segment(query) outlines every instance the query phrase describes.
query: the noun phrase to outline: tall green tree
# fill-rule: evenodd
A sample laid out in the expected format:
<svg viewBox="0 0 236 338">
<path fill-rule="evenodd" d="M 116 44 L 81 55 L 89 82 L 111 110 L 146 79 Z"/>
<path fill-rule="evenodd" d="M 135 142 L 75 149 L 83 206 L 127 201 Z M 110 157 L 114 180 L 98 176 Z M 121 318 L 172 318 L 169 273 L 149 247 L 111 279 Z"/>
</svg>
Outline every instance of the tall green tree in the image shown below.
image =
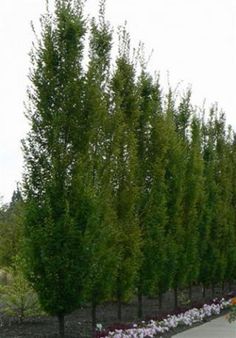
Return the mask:
<svg viewBox="0 0 236 338">
<path fill-rule="evenodd" d="M 234 243 L 235 243 L 236 229 L 235 223 L 236 219 L 236 212 L 235 214 L 236 206 L 236 139 L 235 132 L 232 132 L 232 130 L 229 130 L 230 149 L 230 161 L 232 168 L 232 175 L 231 179 L 232 179 L 231 183 L 232 201 L 231 199 L 232 206 L 233 216 L 232 214 L 233 220 L 233 227 L 230 241 L 228 244 L 230 247 L 229 254 L 230 256 L 228 262 L 227 275 L 227 279 L 229 283 L 230 286 L 235 277 L 235 267 L 236 263 L 235 261 L 236 253 L 236 249 Z"/>
<path fill-rule="evenodd" d="M 113 177 L 112 178 L 112 184 L 114 200 L 114 205 L 117 217 L 118 230 L 117 241 L 119 249 L 117 253 L 119 257 L 118 269 L 116 282 L 115 293 L 118 303 L 118 319 L 121 320 L 121 303 L 126 300 L 132 295 L 140 262 L 140 230 L 138 222 L 137 213 L 138 185 L 137 187 L 137 149 L 136 128 L 139 111 L 137 92 L 137 87 L 135 81 L 135 69 L 133 64 L 130 60 L 130 53 L 129 38 L 124 29 L 122 32 L 119 55 L 116 61 L 116 68 L 111 82 L 112 98 L 112 110 L 113 124 L 112 145 L 112 153 L 111 157 Z"/>
<path fill-rule="evenodd" d="M 172 285 L 174 290 L 175 300 L 175 307 L 178 307 L 178 299 L 177 294 L 178 288 L 184 286 L 186 279 L 186 265 L 185 244 L 184 240 L 185 236 L 185 230 L 183 222 L 184 208 L 183 209 L 184 197 L 184 183 L 186 168 L 186 151 L 184 142 L 182 136 L 177 131 L 177 127 L 175 122 L 176 108 L 175 98 L 171 88 L 167 96 L 166 111 L 166 124 L 168 139 L 167 163 L 165 176 L 167 188 L 167 204 L 168 216 L 167 231 L 166 235 L 168 239 L 168 248 L 167 248 L 169 255 L 168 259 L 169 267 L 169 273 L 173 274 Z"/>
<path fill-rule="evenodd" d="M 185 251 L 187 259 L 186 272 L 186 283 L 189 287 L 190 298 L 191 300 L 191 285 L 197 282 L 199 273 L 200 266 L 199 243 L 200 239 L 199 234 L 199 227 L 202 220 L 202 209 L 204 201 L 204 178 L 203 174 L 204 168 L 204 164 L 202 150 L 201 121 L 195 116 L 193 115 L 191 125 L 191 140 L 188 147 L 188 152 L 186 172 L 185 186 L 184 209 L 185 244 Z"/>
<path fill-rule="evenodd" d="M 235 261 L 235 257 L 232 246 L 235 237 L 234 228 L 234 211 L 232 205 L 232 176 L 233 172 L 232 163 L 230 155 L 230 139 L 226 128 L 224 113 L 220 112 L 215 120 L 216 140 L 216 155 L 217 159 L 216 164 L 216 181 L 218 189 L 218 199 L 215 208 L 216 216 L 214 228 L 216 232 L 215 243 L 219 251 L 218 266 L 214 279 L 219 283 L 220 282 L 224 284 L 224 281 L 229 278 L 230 272 Z"/>
<path fill-rule="evenodd" d="M 138 167 L 139 189 L 140 196 L 138 213 L 140 226 L 142 233 L 142 241 L 141 245 L 142 251 L 142 262 L 139 273 L 138 288 L 138 297 L 139 301 L 138 314 L 141 319 L 142 316 L 142 295 L 152 295 L 161 294 L 168 289 L 168 276 L 166 266 L 167 260 L 165 234 L 167 219 L 166 190 L 165 174 L 167 149 L 167 141 L 165 125 L 165 119 L 163 114 L 162 99 L 159 80 L 154 81 L 150 75 L 146 73 L 144 68 L 139 80 L 140 94 L 140 114 L 137 132 L 138 142 L 138 159 L 139 163 Z"/>
<path fill-rule="evenodd" d="M 96 307 L 103 301 L 110 300 L 116 274 L 117 259 L 115 243 L 116 233 L 116 217 L 113 205 L 111 183 L 110 164 L 110 147 L 111 149 L 110 134 L 109 97 L 110 58 L 112 34 L 109 25 L 105 20 L 105 1 L 100 1 L 99 21 L 98 23 L 93 19 L 91 23 L 89 58 L 89 63 L 86 75 L 85 87 L 84 110 L 88 120 L 88 152 L 84 160 L 86 174 L 84 183 L 88 192 L 92 206 L 91 212 L 88 216 L 88 223 L 85 232 L 85 241 L 84 245 L 87 247 L 87 263 L 89 267 L 87 297 L 92 305 L 92 322 L 93 330 L 96 330 Z"/>
<path fill-rule="evenodd" d="M 216 276 L 216 252 L 217 248 L 214 244 L 215 237 L 214 234 L 215 212 L 215 208 L 218 197 L 218 191 L 215 174 L 216 174 L 216 139 L 214 123 L 215 111 L 214 107 L 211 108 L 208 121 L 203 123 L 203 141 L 202 143 L 203 147 L 204 169 L 205 191 L 205 195 L 203 207 L 203 217 L 199 227 L 199 235 L 201 240 L 199 244 L 201 264 L 200 267 L 200 274 L 199 278 L 203 285 L 203 290 L 212 283 L 214 274 Z"/>
<path fill-rule="evenodd" d="M 162 294 L 171 286 L 172 278 L 173 266 L 169 260 L 170 248 L 167 235 L 168 231 L 167 225 L 168 223 L 168 212 L 167 208 L 168 196 L 168 184 L 166 180 L 169 144 L 168 133 L 166 133 L 166 116 L 160 111 L 155 117 L 153 122 L 152 139 L 152 156 L 151 185 L 149 193 L 149 198 L 145 209 L 146 215 L 146 220 L 144 237 L 145 247 L 145 276 L 148 276 L 149 288 L 147 284 L 147 290 L 154 295 L 158 294 L 159 300 L 159 308 L 162 308 Z"/>
<path fill-rule="evenodd" d="M 184 185 L 183 212 L 182 225 L 184 229 L 185 238 L 183 238 L 183 242 L 185 242 L 185 253 L 186 257 L 185 262 L 186 263 L 185 270 L 186 277 L 185 282 L 189 287 L 189 295 L 191 300 L 191 284 L 197 281 L 200 263 L 199 258 L 198 246 L 199 242 L 199 223 L 201 219 L 202 212 L 203 192 L 203 161 L 201 147 L 201 131 L 200 120 L 196 117 L 191 104 L 191 91 L 189 88 L 186 93 L 181 98 L 176 113 L 174 114 L 177 131 L 182 140 L 183 154 L 183 160 L 185 160 L 186 172 L 185 170 Z"/>
<path fill-rule="evenodd" d="M 78 1 L 74 7 L 72 0 L 62 1 L 56 0 L 55 5 L 55 14 L 48 13 L 42 17 L 42 32 L 40 40 L 32 52 L 31 86 L 29 90 L 29 101 L 27 115 L 31 128 L 23 143 L 25 164 L 24 187 L 26 202 L 25 244 L 26 248 L 27 276 L 37 293 L 43 309 L 49 313 L 58 317 L 60 337 L 64 337 L 64 316 L 78 307 L 83 296 L 82 285 L 82 280 L 84 272 L 82 242 L 83 224 L 79 223 L 74 211 L 75 204 L 72 184 L 78 162 L 77 149 L 83 147 L 84 124 L 82 119 L 83 83 L 82 63 L 85 28 L 81 5 Z"/>
<path fill-rule="evenodd" d="M 156 112 L 158 105 L 157 100 L 158 102 L 156 88 L 152 78 L 146 71 L 144 65 L 141 74 L 138 80 L 139 110 L 139 116 L 137 122 L 137 128 L 136 132 L 137 142 L 137 159 L 138 163 L 137 170 L 137 180 L 139 188 L 139 199 L 137 208 L 138 218 L 142 239 L 141 247 L 142 257 L 137 282 L 138 304 L 138 317 L 142 319 L 143 313 L 142 298 L 147 292 L 147 278 L 145 271 L 149 270 L 146 265 L 146 258 L 145 249 L 148 241 L 147 240 L 145 228 L 146 224 L 146 215 L 145 210 L 148 199 L 148 196 L 150 188 L 151 162 L 151 138 L 152 122 L 153 116 Z"/>
</svg>

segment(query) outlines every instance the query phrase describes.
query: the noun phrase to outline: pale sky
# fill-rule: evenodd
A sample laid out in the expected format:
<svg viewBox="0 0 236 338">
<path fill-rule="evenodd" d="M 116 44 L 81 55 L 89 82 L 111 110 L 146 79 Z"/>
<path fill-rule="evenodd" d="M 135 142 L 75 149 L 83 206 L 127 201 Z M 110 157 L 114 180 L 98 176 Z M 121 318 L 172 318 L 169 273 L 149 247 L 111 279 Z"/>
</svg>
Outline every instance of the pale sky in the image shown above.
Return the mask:
<svg viewBox="0 0 236 338">
<path fill-rule="evenodd" d="M 191 84 L 193 93 L 193 103 L 201 106 L 204 98 L 208 104 L 218 102 L 220 107 L 225 111 L 228 123 L 232 124 L 236 131 L 236 0 L 107 0 L 107 18 L 115 28 L 127 21 L 127 28 L 131 35 L 131 39 L 136 46 L 140 40 L 144 43 L 147 56 L 154 50 L 149 66 L 150 71 L 160 71 L 161 81 L 165 86 L 168 71 L 170 75 L 170 83 L 174 86 L 180 82 L 183 89 Z M 16 186 L 16 182 L 21 180 L 23 162 L 20 141 L 24 137 L 27 130 L 27 124 L 23 113 L 24 109 L 23 102 L 26 98 L 27 75 L 30 64 L 28 54 L 34 37 L 30 25 L 31 20 L 37 28 L 40 14 L 44 13 L 45 5 L 45 0 L 0 0 L 0 43 L 1 49 L 0 60 L 0 194 L 5 202 L 9 201 Z M 87 0 L 87 11 L 94 15 L 96 12 L 98 0 Z"/>
</svg>

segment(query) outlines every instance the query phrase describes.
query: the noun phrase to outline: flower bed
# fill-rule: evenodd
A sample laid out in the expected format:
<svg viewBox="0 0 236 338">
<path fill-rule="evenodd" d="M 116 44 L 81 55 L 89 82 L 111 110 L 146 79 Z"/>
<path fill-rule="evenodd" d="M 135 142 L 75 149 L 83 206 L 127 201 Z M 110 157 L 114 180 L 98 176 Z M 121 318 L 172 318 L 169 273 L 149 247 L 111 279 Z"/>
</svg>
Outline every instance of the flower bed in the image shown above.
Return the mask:
<svg viewBox="0 0 236 338">
<path fill-rule="evenodd" d="M 177 315 L 167 315 L 167 317 L 159 321 L 152 320 L 147 323 L 143 322 L 140 324 L 133 324 L 128 328 L 120 328 L 113 331 L 106 332 L 100 333 L 99 337 L 110 338 L 137 338 L 160 337 L 164 334 L 179 327 L 189 327 L 197 323 L 200 323 L 209 318 L 215 315 L 219 315 L 221 312 L 223 310 L 230 307 L 231 301 L 223 298 L 220 300 L 215 299 L 211 304 L 205 304 L 199 308 L 193 308 Z"/>
</svg>

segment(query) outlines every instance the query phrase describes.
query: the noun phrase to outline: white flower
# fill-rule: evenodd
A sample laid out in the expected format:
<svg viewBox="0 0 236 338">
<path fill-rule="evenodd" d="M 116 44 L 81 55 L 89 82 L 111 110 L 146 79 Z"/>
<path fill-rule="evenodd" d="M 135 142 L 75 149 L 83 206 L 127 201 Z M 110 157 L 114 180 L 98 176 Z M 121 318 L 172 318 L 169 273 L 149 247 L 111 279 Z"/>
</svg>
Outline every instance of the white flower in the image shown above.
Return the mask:
<svg viewBox="0 0 236 338">
<path fill-rule="evenodd" d="M 96 326 L 96 330 L 98 331 L 102 331 L 102 324 L 101 323 L 97 323 Z"/>
</svg>

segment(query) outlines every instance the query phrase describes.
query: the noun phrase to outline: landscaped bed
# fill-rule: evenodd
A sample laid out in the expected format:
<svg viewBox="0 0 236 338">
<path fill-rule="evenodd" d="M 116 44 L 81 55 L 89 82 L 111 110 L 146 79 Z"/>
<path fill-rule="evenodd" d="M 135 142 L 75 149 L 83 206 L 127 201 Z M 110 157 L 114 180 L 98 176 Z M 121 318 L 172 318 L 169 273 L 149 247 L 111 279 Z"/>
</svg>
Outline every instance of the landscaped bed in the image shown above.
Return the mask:
<svg viewBox="0 0 236 338">
<path fill-rule="evenodd" d="M 228 309 L 231 303 L 230 299 L 227 300 L 224 298 L 220 299 L 214 299 L 211 304 L 205 304 L 200 308 L 195 307 L 184 312 L 180 312 L 179 314 L 173 314 L 159 320 L 152 320 L 147 323 L 143 321 L 139 324 L 134 324 L 127 328 L 118 328 L 113 331 L 105 331 L 97 334 L 98 337 L 113 338 L 139 338 L 158 337 L 171 336 L 172 334 L 197 324 L 199 324 L 220 315 L 224 311 Z"/>
<path fill-rule="evenodd" d="M 193 287 L 193 296 L 191 308 L 201 309 L 206 302 L 206 305 L 203 310 L 206 315 L 201 319 L 201 314 L 196 311 L 185 315 L 180 315 L 190 309 L 190 304 L 186 304 L 180 303 L 180 307 L 173 312 L 173 307 L 174 301 L 173 296 L 173 292 L 170 291 L 163 295 L 163 306 L 161 311 L 158 307 L 158 299 L 145 297 L 143 303 L 144 309 L 144 321 L 137 322 L 137 298 L 128 304 L 123 304 L 122 308 L 123 318 L 122 323 L 117 323 L 117 307 L 115 303 L 108 303 L 98 307 L 97 316 L 97 322 L 102 324 L 102 331 L 97 331 L 97 337 L 104 337 L 108 336 L 109 332 L 118 329 L 125 331 L 132 328 L 133 332 L 138 328 L 142 329 L 150 324 L 149 330 L 159 326 L 155 322 L 161 322 L 166 318 L 164 322 L 171 326 L 168 331 L 163 332 L 156 332 L 156 337 L 170 337 L 177 333 L 210 320 L 228 312 L 227 307 L 222 308 L 223 300 L 221 303 L 221 288 L 216 288 L 215 291 L 219 301 L 211 301 L 211 291 L 209 288 L 206 293 L 207 301 L 202 300 L 201 287 Z M 57 318 L 46 316 L 26 318 L 22 324 L 18 323 L 16 318 L 11 318 L 0 314 L 0 338 L 53 338 L 58 337 L 57 332 L 58 327 Z M 90 306 L 84 306 L 83 308 L 66 317 L 66 338 L 91 338 L 91 310 Z M 234 293 L 227 294 L 224 299 L 228 300 L 233 297 Z M 190 324 L 189 317 L 193 318 L 194 315 L 194 321 Z M 219 312 L 218 304 L 221 304 L 220 313 Z M 187 290 L 185 290 L 185 295 L 187 298 Z M 197 317 L 202 320 L 197 322 Z M 130 336 L 123 335 L 125 338 Z M 214 303 L 214 307 L 210 305 Z M 101 328 L 99 324 L 97 328 Z M 142 335 L 138 336 L 135 337 L 142 337 Z"/>
</svg>

